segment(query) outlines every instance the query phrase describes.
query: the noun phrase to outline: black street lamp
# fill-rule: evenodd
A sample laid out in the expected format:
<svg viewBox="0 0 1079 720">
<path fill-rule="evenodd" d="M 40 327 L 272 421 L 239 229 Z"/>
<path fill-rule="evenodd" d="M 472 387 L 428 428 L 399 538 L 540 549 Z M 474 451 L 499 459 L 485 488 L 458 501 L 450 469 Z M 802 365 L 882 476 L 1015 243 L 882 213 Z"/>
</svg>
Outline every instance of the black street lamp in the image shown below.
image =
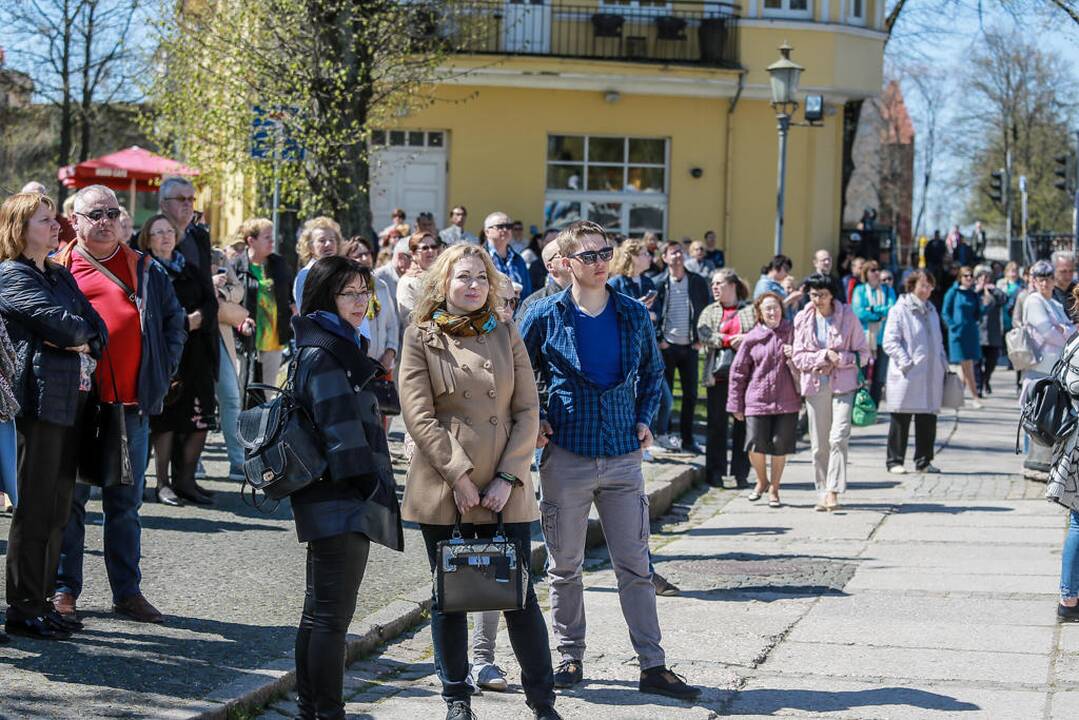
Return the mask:
<svg viewBox="0 0 1079 720">
<path fill-rule="evenodd" d="M 776 110 L 778 123 L 779 147 L 774 250 L 776 255 L 782 253 L 785 179 L 787 140 L 792 115 L 799 105 L 796 98 L 800 76 L 804 68 L 790 59 L 792 47 L 785 42 L 780 48 L 781 58 L 766 69 L 770 76 L 772 99 L 772 107 Z"/>
</svg>

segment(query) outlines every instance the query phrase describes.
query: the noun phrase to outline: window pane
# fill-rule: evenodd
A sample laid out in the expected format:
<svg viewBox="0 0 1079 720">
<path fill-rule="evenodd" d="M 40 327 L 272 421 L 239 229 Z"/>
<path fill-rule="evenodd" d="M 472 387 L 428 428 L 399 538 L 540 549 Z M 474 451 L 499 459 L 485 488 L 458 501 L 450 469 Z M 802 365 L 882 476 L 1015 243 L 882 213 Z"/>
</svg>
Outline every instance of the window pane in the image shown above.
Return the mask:
<svg viewBox="0 0 1079 720">
<path fill-rule="evenodd" d="M 590 137 L 589 140 L 588 158 L 589 162 L 619 163 L 625 162 L 625 138 L 604 138 Z"/>
<path fill-rule="evenodd" d="M 571 162 L 583 162 L 584 158 L 584 138 L 579 136 L 549 136 L 548 141 L 548 160 Z"/>
<path fill-rule="evenodd" d="M 629 144 L 629 162 L 634 163 L 661 164 L 665 164 L 665 141 L 660 139 L 630 139 Z"/>
<path fill-rule="evenodd" d="M 808 0 L 790 0 L 790 9 L 793 11 L 804 11 L 808 9 Z"/>
<path fill-rule="evenodd" d="M 427 142 L 429 147 L 442 147 L 444 143 L 444 134 L 441 132 L 427 132 Z"/>
<path fill-rule="evenodd" d="M 412 131 L 408 133 L 408 142 L 409 146 L 418 147 L 424 147 L 424 132 Z"/>
<path fill-rule="evenodd" d="M 573 202 L 558 200 L 550 200 L 545 203 L 544 215 L 546 227 L 556 227 L 581 219 L 581 204 L 578 202 Z"/>
<path fill-rule="evenodd" d="M 390 146 L 401 146 L 405 145 L 406 135 L 405 131 L 390 131 Z"/>
<path fill-rule="evenodd" d="M 371 144 L 377 146 L 386 145 L 386 132 L 383 130 L 373 130 L 371 136 Z"/>
<path fill-rule="evenodd" d="M 620 166 L 616 167 L 589 165 L 588 172 L 588 190 L 601 191 L 621 191 L 623 188 L 623 174 L 624 168 Z"/>
<path fill-rule="evenodd" d="M 630 167 L 628 170 L 628 176 L 626 190 L 634 190 L 640 192 L 664 192 L 664 174 L 665 172 L 663 168 L 646 168 Z"/>
<path fill-rule="evenodd" d="M 547 184 L 547 189 L 558 189 L 583 190 L 582 175 L 583 177 L 583 166 L 579 165 L 548 165 Z"/>
<path fill-rule="evenodd" d="M 765 0 L 764 7 L 768 9 L 782 9 L 782 4 L 781 0 Z"/>
<path fill-rule="evenodd" d="M 862 4 L 861 0 L 853 0 L 853 6 L 852 13 L 855 18 L 862 18 Z"/>
<path fill-rule="evenodd" d="M 621 221 L 622 203 L 593 203 L 589 205 L 588 218 L 589 220 L 597 223 L 608 230 L 621 230 Z"/>
<path fill-rule="evenodd" d="M 629 216 L 630 232 L 636 232 L 648 230 L 657 232 L 662 231 L 663 226 L 665 206 L 661 204 L 643 205 L 645 204 L 636 204 L 630 207 Z"/>
</svg>

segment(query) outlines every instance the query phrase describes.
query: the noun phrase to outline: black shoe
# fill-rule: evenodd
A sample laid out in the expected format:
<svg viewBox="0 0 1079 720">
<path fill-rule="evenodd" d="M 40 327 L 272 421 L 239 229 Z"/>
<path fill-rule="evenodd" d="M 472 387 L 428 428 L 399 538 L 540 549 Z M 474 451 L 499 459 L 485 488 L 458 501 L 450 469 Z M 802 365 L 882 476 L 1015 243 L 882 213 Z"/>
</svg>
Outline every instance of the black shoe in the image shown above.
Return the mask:
<svg viewBox="0 0 1079 720">
<path fill-rule="evenodd" d="M 44 617 L 48 623 L 54 626 L 71 633 L 84 629 L 83 623 L 77 619 L 66 617 L 62 615 L 54 609 L 47 611 Z"/>
<path fill-rule="evenodd" d="M 176 507 L 182 506 L 182 502 L 170 486 L 166 485 L 159 485 L 156 491 L 156 498 L 158 503 L 169 506 Z"/>
<path fill-rule="evenodd" d="M 458 700 L 450 703 L 446 715 L 446 720 L 476 720 L 475 714 L 471 711 L 469 703 L 465 701 Z"/>
<path fill-rule="evenodd" d="M 735 489 L 744 489 L 750 487 L 750 482 L 749 484 L 748 478 L 735 478 Z"/>
<path fill-rule="evenodd" d="M 693 441 L 687 442 L 683 440 L 681 452 L 688 454 L 700 455 L 704 454 L 704 450 Z"/>
<path fill-rule="evenodd" d="M 211 490 L 204 487 L 195 482 L 194 485 L 197 492 L 207 497 L 212 498 L 216 495 L 216 491 Z"/>
<path fill-rule="evenodd" d="M 9 613 L 5 623 L 5 631 L 11 635 L 50 640 L 62 640 L 70 638 L 70 633 L 56 628 L 49 623 L 44 616 L 16 619 L 12 618 Z"/>
<path fill-rule="evenodd" d="M 682 677 L 669 670 L 664 666 L 653 667 L 641 672 L 639 684 L 639 690 L 643 693 L 656 694 L 683 700 L 692 700 L 700 696 L 700 689 L 687 685 Z"/>
<path fill-rule="evenodd" d="M 205 506 L 215 504 L 212 499 L 201 494 L 196 490 L 191 492 L 174 485 L 173 490 L 178 497 L 192 503 Z"/>
<path fill-rule="evenodd" d="M 581 661 L 572 659 L 564 659 L 558 666 L 554 674 L 554 684 L 556 688 L 562 689 L 571 688 L 580 683 L 583 679 L 583 666 Z"/>
<path fill-rule="evenodd" d="M 712 475 L 707 478 L 707 484 L 714 488 L 723 488 L 724 486 L 723 477 L 720 475 Z"/>
<path fill-rule="evenodd" d="M 1079 622 L 1079 605 L 1069 607 L 1062 604 L 1058 603 L 1057 608 L 1057 617 L 1059 622 Z"/>
<path fill-rule="evenodd" d="M 653 572 L 652 577 L 652 582 L 657 596 L 672 597 L 680 595 L 680 589 L 657 572 Z"/>
<path fill-rule="evenodd" d="M 534 710 L 534 716 L 535 720 L 563 720 L 562 716 L 557 712 L 553 706 L 543 706 L 545 707 L 538 708 Z"/>
</svg>

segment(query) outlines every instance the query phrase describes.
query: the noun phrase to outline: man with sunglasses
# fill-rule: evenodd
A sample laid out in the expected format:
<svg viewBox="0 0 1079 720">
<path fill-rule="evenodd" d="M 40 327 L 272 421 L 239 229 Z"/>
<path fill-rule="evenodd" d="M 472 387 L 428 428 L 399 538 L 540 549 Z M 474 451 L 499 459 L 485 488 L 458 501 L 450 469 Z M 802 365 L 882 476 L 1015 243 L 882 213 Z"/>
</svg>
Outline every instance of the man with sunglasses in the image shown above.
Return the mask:
<svg viewBox="0 0 1079 720">
<path fill-rule="evenodd" d="M 519 253 L 510 246 L 512 235 L 513 223 L 505 213 L 497 211 L 486 216 L 484 223 L 484 232 L 486 248 L 492 259 L 496 268 L 522 286 L 521 296 L 526 297 L 532 293 L 532 287 L 527 265 Z"/>
<path fill-rule="evenodd" d="M 540 467 L 542 527 L 547 548 L 553 632 L 562 659 L 555 676 L 555 687 L 570 688 L 582 682 L 585 645 L 585 616 L 582 571 L 589 510 L 596 504 L 618 583 L 620 604 L 641 669 L 639 691 L 690 700 L 700 693 L 666 668 L 649 564 L 648 531 L 649 515 L 642 471 L 642 452 L 653 440 L 648 426 L 659 405 L 663 368 L 648 312 L 642 303 L 607 288 L 608 267 L 614 251 L 604 229 L 591 221 L 576 221 L 567 226 L 557 238 L 562 267 L 570 274 L 570 288 L 535 302 L 523 317 L 520 330 L 541 387 L 539 447 L 545 447 Z"/>
<path fill-rule="evenodd" d="M 680 430 L 683 452 L 698 454 L 703 452 L 694 440 L 693 427 L 699 380 L 699 352 L 702 346 L 697 334 L 697 324 L 702 311 L 711 301 L 708 280 L 696 273 L 688 272 L 685 266 L 685 251 L 681 242 L 669 241 L 663 247 L 663 256 L 667 270 L 654 279 L 657 295 L 651 309 L 656 313 L 656 329 L 665 367 L 666 382 L 673 393 L 675 371 L 678 372 L 681 382 L 682 401 L 680 419 Z"/>
<path fill-rule="evenodd" d="M 141 525 L 139 520 L 148 456 L 149 417 L 162 412 L 164 397 L 179 366 L 186 337 L 186 315 L 175 294 L 168 276 L 150 257 L 130 248 L 121 238 L 119 205 L 113 191 L 97 184 L 80 190 L 75 196 L 74 215 L 77 238 L 53 259 L 70 269 L 78 285 L 108 328 L 108 343 L 95 372 L 94 384 L 102 402 L 123 402 L 133 483 L 102 488 L 102 507 L 104 518 L 104 558 L 115 611 L 139 622 L 163 622 L 163 616 L 140 592 Z M 76 601 L 82 589 L 86 506 L 91 487 L 81 484 L 75 487 L 70 517 L 63 536 L 54 607 L 64 617 L 77 622 Z"/>
</svg>

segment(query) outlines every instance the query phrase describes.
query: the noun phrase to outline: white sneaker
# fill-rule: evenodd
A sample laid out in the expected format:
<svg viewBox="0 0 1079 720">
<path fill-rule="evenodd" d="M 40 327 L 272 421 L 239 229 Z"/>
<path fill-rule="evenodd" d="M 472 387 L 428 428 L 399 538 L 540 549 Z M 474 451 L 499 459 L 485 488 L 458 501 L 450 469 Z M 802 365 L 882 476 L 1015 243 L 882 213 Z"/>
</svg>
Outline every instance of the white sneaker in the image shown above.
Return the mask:
<svg viewBox="0 0 1079 720">
<path fill-rule="evenodd" d="M 506 673 L 501 668 L 494 664 L 482 665 L 476 675 L 476 682 L 479 687 L 485 690 L 489 690 L 499 692 L 504 692 L 508 687 L 508 683 L 506 679 Z"/>
<path fill-rule="evenodd" d="M 642 460 L 645 462 L 651 462 L 655 459 L 649 449 L 643 449 L 642 454 Z"/>
<path fill-rule="evenodd" d="M 906 474 L 907 471 L 905 467 L 901 465 L 895 465 L 888 468 L 889 473 L 899 475 Z"/>
</svg>

